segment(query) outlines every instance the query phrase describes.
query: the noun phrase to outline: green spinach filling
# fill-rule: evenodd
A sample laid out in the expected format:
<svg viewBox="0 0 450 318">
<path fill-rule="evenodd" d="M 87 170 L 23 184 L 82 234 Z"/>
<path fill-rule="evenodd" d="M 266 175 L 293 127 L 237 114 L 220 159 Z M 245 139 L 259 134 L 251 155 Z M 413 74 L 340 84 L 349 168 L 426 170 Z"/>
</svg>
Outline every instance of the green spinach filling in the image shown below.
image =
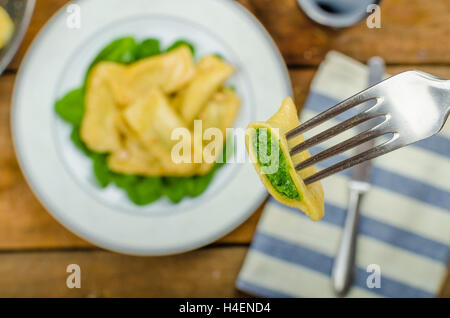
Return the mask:
<svg viewBox="0 0 450 318">
<path fill-rule="evenodd" d="M 289 165 L 279 143 L 272 146 L 272 137 L 270 131 L 266 128 L 258 128 L 253 138 L 253 146 L 256 151 L 257 160 L 263 172 L 266 171 L 265 176 L 275 190 L 283 196 L 292 199 L 300 201 L 301 199 L 300 195 L 290 174 L 291 167 Z M 272 152 L 278 148 L 278 157 L 276 153 L 272 156 Z M 274 170 L 276 172 L 269 173 Z"/>
</svg>

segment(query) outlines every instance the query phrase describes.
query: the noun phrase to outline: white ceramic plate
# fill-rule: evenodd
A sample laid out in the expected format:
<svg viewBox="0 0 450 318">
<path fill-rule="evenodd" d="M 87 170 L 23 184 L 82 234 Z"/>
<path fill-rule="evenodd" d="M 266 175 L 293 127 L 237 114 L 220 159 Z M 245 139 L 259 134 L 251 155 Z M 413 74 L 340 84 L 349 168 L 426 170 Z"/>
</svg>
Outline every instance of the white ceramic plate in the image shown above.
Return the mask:
<svg viewBox="0 0 450 318">
<path fill-rule="evenodd" d="M 13 99 L 12 124 L 15 149 L 22 169 L 35 194 L 52 215 L 69 229 L 84 239 L 110 250 L 135 255 L 163 255 L 186 251 L 208 244 L 234 229 L 246 219 L 264 199 L 266 193 L 250 163 L 240 164 L 228 164 L 220 169 L 207 191 L 198 198 L 184 200 L 176 206 L 164 199 L 144 207 L 137 207 L 128 200 L 123 192 L 113 186 L 103 189 L 96 186 L 92 173 L 91 162 L 74 147 L 69 138 L 70 127 L 54 114 L 54 102 L 68 91 L 81 85 L 87 67 L 101 48 L 115 38 L 130 35 L 138 39 L 157 36 L 165 47 L 178 38 L 186 38 L 195 45 L 197 57 L 217 52 L 236 67 L 236 74 L 230 79 L 242 100 L 242 108 L 234 126 L 245 127 L 250 121 L 267 119 L 276 111 L 283 98 L 292 94 L 289 77 L 282 58 L 267 32 L 252 15 L 234 1 L 222 0 L 93 0 L 74 2 L 81 11 L 81 29 L 70 29 L 67 23 L 73 10 L 61 9 L 43 29 L 28 51 L 17 78 Z"/>
</svg>

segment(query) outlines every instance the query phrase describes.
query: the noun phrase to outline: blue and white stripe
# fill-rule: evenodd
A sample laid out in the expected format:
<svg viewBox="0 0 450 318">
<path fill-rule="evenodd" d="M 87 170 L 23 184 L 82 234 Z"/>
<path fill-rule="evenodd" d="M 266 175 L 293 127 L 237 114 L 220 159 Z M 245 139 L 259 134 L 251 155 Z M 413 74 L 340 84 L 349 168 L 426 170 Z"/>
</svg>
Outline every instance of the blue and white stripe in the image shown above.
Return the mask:
<svg viewBox="0 0 450 318">
<path fill-rule="evenodd" d="M 347 297 L 435 297 L 446 274 L 449 257 L 450 233 L 450 128 L 448 124 L 439 135 L 433 137 L 374 160 L 371 181 L 372 187 L 362 202 L 354 285 Z M 319 222 L 313 222 L 297 210 L 282 205 L 271 198 L 267 204 L 237 283 L 238 288 L 257 295 L 272 297 L 334 297 L 329 277 L 344 223 L 347 204 L 349 170 L 323 180 L 325 195 L 325 217 Z M 367 69 L 363 65 L 335 52 L 331 52 L 321 66 L 312 84 L 311 91 L 301 119 L 310 117 L 363 89 L 367 76 Z M 368 275 L 366 269 L 369 264 L 378 264 L 381 268 L 381 288 L 368 288 L 366 282 Z M 344 154 L 335 159 L 322 162 L 320 169 L 348 156 Z M 328 145 L 326 143 L 312 150 L 315 154 Z M 332 124 L 336 123 L 344 117 L 339 116 Z M 351 130 L 347 136 L 356 132 Z"/>
</svg>

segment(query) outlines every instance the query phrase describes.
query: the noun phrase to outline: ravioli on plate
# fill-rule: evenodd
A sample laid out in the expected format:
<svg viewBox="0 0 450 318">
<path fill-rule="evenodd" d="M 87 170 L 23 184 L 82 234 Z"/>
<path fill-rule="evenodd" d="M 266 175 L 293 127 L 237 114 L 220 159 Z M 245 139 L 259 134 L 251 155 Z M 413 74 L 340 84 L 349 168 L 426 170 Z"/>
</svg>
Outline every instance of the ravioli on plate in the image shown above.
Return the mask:
<svg viewBox="0 0 450 318">
<path fill-rule="evenodd" d="M 55 111 L 72 126 L 71 140 L 93 161 L 94 174 L 100 186 L 105 187 L 112 183 L 125 190 L 130 200 L 139 205 L 149 204 L 164 195 L 176 204 L 186 196 L 195 197 L 205 191 L 217 170 L 224 163 L 227 128 L 231 128 L 240 108 L 240 100 L 234 89 L 226 86 L 226 82 L 235 70 L 228 62 L 215 55 L 206 55 L 197 62 L 194 56 L 196 47 L 184 40 L 178 40 L 165 50 L 161 50 L 159 40 L 151 38 L 138 42 L 132 37 L 123 37 L 115 40 L 106 46 L 96 57 L 89 68 L 83 86 L 68 93 L 55 104 Z M 200 122 L 200 138 L 196 137 L 197 127 L 196 121 Z"/>
<path fill-rule="evenodd" d="M 0 6 L 0 49 L 1 49 L 7 44 L 11 37 L 14 31 L 14 24 L 10 17 L 4 8 Z"/>
</svg>

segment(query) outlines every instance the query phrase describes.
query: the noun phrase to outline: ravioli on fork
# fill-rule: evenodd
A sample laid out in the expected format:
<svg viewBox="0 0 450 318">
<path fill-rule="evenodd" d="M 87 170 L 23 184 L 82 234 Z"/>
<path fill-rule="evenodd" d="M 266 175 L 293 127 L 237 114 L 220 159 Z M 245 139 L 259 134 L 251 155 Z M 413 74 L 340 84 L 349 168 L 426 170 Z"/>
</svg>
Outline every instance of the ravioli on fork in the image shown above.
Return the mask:
<svg viewBox="0 0 450 318">
<path fill-rule="evenodd" d="M 316 182 L 305 186 L 304 179 L 316 173 L 316 169 L 312 166 L 297 172 L 294 167 L 298 163 L 310 157 L 310 153 L 306 150 L 298 154 L 291 157 L 289 153 L 290 146 L 299 144 L 304 138 L 300 135 L 287 141 L 285 137 L 285 133 L 300 125 L 297 114 L 296 108 L 291 98 L 286 98 L 283 102 L 279 110 L 267 122 L 254 122 L 249 125 L 246 132 L 246 144 L 249 155 L 261 180 L 269 192 L 276 200 L 285 205 L 299 209 L 309 216 L 312 220 L 317 221 L 323 217 L 324 213 L 324 195 L 322 186 L 320 182 Z"/>
</svg>

